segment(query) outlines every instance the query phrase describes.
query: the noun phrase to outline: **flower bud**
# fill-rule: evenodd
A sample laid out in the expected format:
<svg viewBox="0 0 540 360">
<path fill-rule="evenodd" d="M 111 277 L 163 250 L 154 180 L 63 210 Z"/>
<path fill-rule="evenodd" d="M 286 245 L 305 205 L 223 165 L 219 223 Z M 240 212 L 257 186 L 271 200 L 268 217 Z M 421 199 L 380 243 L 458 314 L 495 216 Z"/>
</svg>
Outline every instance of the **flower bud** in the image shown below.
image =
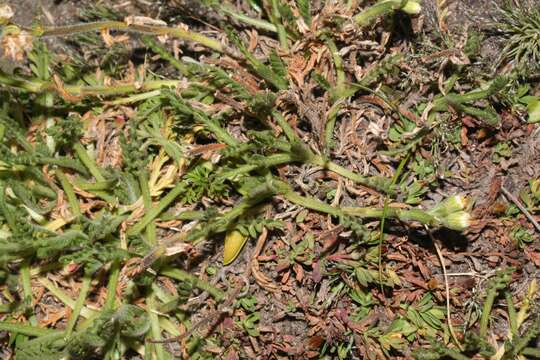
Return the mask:
<svg viewBox="0 0 540 360">
<path fill-rule="evenodd" d="M 14 15 L 14 13 L 10 6 L 6 4 L 4 5 L 0 5 L 0 25 L 3 25 L 9 23 L 9 22 Z"/>
<path fill-rule="evenodd" d="M 1 41 L 2 49 L 5 55 L 9 58 L 15 61 L 22 61 L 25 57 L 25 53 L 31 50 L 33 45 L 33 39 L 32 35 L 28 32 L 21 29 L 14 25 L 8 25 L 4 30 Z"/>
<path fill-rule="evenodd" d="M 464 210 L 467 206 L 468 201 L 467 198 L 461 195 L 455 195 L 446 199 L 429 211 L 430 214 L 435 217 L 441 219 L 453 213 Z"/>
<path fill-rule="evenodd" d="M 411 15 L 415 15 L 421 12 L 421 8 L 422 10 L 420 3 L 414 0 L 410 0 L 400 9 L 404 12 Z"/>
<path fill-rule="evenodd" d="M 466 229 L 470 226 L 471 221 L 471 216 L 468 212 L 464 211 L 457 211 L 441 219 L 441 223 L 446 227 L 453 230 L 462 231 Z"/>
</svg>

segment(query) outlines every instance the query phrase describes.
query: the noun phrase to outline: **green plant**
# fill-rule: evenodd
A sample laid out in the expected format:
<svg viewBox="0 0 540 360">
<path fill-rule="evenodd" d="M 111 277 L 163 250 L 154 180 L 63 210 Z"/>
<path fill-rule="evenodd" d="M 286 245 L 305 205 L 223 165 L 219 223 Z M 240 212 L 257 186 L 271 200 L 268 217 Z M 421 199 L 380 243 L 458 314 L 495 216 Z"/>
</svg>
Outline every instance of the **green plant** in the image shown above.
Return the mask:
<svg viewBox="0 0 540 360">
<path fill-rule="evenodd" d="M 524 0 L 520 0 L 513 3 L 507 2 L 502 6 L 498 8 L 495 22 L 492 25 L 496 30 L 505 40 L 504 47 L 496 64 L 500 66 L 505 61 L 512 61 L 518 72 L 525 75 L 527 71 L 537 71 L 540 60 L 540 11 L 535 5 L 533 1 Z"/>
<path fill-rule="evenodd" d="M 421 7 L 420 3 L 415 0 L 382 0 L 362 11 L 358 14 L 354 16 L 354 19 L 357 24 L 361 26 L 366 26 L 372 23 L 376 19 L 384 15 L 392 12 L 396 10 L 400 10 L 406 13 L 411 14 L 417 14 L 421 11 Z"/>
</svg>

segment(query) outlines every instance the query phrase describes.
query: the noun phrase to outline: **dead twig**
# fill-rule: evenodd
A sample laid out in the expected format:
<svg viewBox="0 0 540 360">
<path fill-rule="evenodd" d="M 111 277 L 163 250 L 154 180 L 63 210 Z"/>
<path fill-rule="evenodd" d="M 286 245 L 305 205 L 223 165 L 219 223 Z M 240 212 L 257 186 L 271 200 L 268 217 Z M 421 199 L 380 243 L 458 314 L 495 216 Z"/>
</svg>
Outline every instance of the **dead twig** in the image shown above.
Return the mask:
<svg viewBox="0 0 540 360">
<path fill-rule="evenodd" d="M 425 227 L 427 232 L 434 245 L 439 260 L 442 268 L 445 285 L 446 310 L 447 314 L 447 321 L 450 333 L 454 342 L 459 349 L 463 352 L 463 348 L 461 344 L 458 340 L 454 330 L 451 318 L 450 301 L 450 295 L 448 279 L 448 274 L 446 268 L 445 262 L 438 242 L 434 237 L 430 229 L 426 225 Z"/>
<path fill-rule="evenodd" d="M 540 225 L 536 220 L 530 213 L 521 203 L 518 199 L 503 186 L 501 186 L 501 190 L 505 196 L 507 198 L 515 204 L 518 208 L 525 216 L 531 222 L 538 232 L 540 232 Z"/>
</svg>

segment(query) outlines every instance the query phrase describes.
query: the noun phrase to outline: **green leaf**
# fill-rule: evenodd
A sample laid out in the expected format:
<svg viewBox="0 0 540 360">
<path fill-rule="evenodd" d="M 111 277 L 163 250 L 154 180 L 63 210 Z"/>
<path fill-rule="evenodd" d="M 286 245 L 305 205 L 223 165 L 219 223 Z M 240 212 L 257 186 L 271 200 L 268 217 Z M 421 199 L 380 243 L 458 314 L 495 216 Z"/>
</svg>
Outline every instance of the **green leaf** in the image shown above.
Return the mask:
<svg viewBox="0 0 540 360">
<path fill-rule="evenodd" d="M 287 77 L 287 69 L 285 65 L 275 50 L 272 50 L 269 57 L 270 65 L 271 69 L 279 76 L 283 78 Z"/>
<path fill-rule="evenodd" d="M 305 22 L 308 27 L 311 26 L 311 22 L 312 18 L 311 17 L 310 0 L 296 0 L 296 4 L 301 15 Z"/>
<path fill-rule="evenodd" d="M 528 122 L 531 123 L 539 123 L 540 121 L 540 101 L 537 97 L 533 96 L 526 96 L 522 98 L 519 100 L 523 102 L 527 105 L 528 117 Z"/>
<path fill-rule="evenodd" d="M 280 90 L 284 90 L 288 88 L 288 81 L 277 73 L 270 67 L 264 64 L 253 55 L 246 47 L 241 39 L 236 32 L 232 29 L 228 28 L 226 31 L 228 36 L 230 40 L 242 53 L 254 71 L 256 73 L 262 78 L 277 89 Z"/>
</svg>

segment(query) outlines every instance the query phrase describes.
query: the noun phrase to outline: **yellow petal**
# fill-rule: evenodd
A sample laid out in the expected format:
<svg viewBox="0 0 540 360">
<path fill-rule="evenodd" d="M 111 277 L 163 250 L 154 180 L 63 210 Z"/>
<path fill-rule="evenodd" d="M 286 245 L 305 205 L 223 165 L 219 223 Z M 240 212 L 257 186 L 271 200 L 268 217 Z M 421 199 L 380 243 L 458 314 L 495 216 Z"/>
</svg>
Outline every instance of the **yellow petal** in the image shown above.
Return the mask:
<svg viewBox="0 0 540 360">
<path fill-rule="evenodd" d="M 232 230 L 227 233 L 225 237 L 224 245 L 224 249 L 223 262 L 225 266 L 231 263 L 236 259 L 244 245 L 247 240 L 247 236 L 245 236 L 237 230 Z"/>
</svg>

